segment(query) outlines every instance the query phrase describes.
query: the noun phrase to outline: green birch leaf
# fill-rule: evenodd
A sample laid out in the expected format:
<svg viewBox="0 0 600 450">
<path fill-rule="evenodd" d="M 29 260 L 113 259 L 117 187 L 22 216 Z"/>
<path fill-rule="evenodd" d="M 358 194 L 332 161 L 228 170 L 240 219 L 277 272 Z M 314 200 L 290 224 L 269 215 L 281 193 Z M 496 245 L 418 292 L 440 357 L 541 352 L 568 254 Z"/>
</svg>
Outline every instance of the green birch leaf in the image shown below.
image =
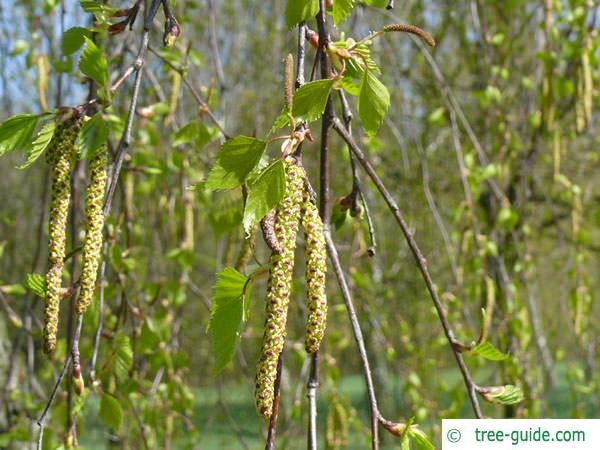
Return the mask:
<svg viewBox="0 0 600 450">
<path fill-rule="evenodd" d="M 108 67 L 106 58 L 104 54 L 95 44 L 92 40 L 85 36 L 84 35 L 85 47 L 81 54 L 78 66 L 82 73 L 93 80 L 102 87 L 106 88 L 108 83 Z"/>
<path fill-rule="evenodd" d="M 125 379 L 129 376 L 129 371 L 133 363 L 133 351 L 129 337 L 122 333 L 117 333 L 113 340 L 111 350 L 106 359 L 103 368 L 104 372 L 115 376 L 119 379 Z"/>
<path fill-rule="evenodd" d="M 91 37 L 92 33 L 87 28 L 79 27 L 72 27 L 64 32 L 62 36 L 61 45 L 62 52 L 66 57 L 74 53 L 82 47 L 85 42 L 86 37 Z"/>
<path fill-rule="evenodd" d="M 488 341 L 485 341 L 479 344 L 478 344 L 471 349 L 471 353 L 478 355 L 486 359 L 493 361 L 501 361 L 505 360 L 509 358 L 508 354 L 503 353 L 499 350 L 492 344 Z"/>
<path fill-rule="evenodd" d="M 221 372 L 231 360 L 240 339 L 242 322 L 246 319 L 244 312 L 246 300 L 249 296 L 250 286 L 246 287 L 248 279 L 236 270 L 232 268 L 226 268 L 217 274 L 217 280 L 213 288 L 214 292 L 211 305 L 211 313 L 208 328 L 212 336 L 213 352 L 216 358 L 215 373 Z"/>
<path fill-rule="evenodd" d="M 19 169 L 26 169 L 32 165 L 46 149 L 54 136 L 55 126 L 55 122 L 51 121 L 44 125 L 38 133 L 38 135 L 27 150 L 25 162 L 17 167 Z"/>
<path fill-rule="evenodd" d="M 33 133 L 36 127 L 38 119 L 38 116 L 30 114 L 22 114 L 13 116 L 0 124 L 0 156 L 18 149 L 25 149 L 31 142 Z"/>
<path fill-rule="evenodd" d="M 333 9 L 332 13 L 335 26 L 337 27 L 338 24 L 346 19 L 350 14 L 355 5 L 355 0 L 335 0 L 333 5 Z"/>
<path fill-rule="evenodd" d="M 286 185 L 284 166 L 282 161 L 278 160 L 265 169 L 249 187 L 249 190 L 244 211 L 243 224 L 246 233 L 250 233 L 254 226 L 271 210 L 277 205 L 283 196 Z"/>
<path fill-rule="evenodd" d="M 251 137 L 239 136 L 225 142 L 221 147 L 216 159 L 215 165 L 210 172 L 205 183 L 206 188 L 212 190 L 223 190 L 232 189 L 239 186 L 244 183 L 246 179 L 259 162 L 267 146 L 266 142 Z"/>
<path fill-rule="evenodd" d="M 419 428 L 415 426 L 413 426 L 408 430 L 408 434 L 413 444 L 414 450 L 435 450 L 434 445 L 430 441 L 425 433 Z"/>
<path fill-rule="evenodd" d="M 489 402 L 504 405 L 510 405 L 519 403 L 523 400 L 524 396 L 521 388 L 513 385 L 504 385 L 506 386 L 501 386 L 481 388 L 480 392 L 485 400 Z"/>
<path fill-rule="evenodd" d="M 39 297 L 43 299 L 45 296 L 45 276 L 40 274 L 35 273 L 31 273 L 26 275 L 25 282 L 25 287 L 33 293 Z"/>
<path fill-rule="evenodd" d="M 319 80 L 304 84 L 294 93 L 292 113 L 294 117 L 300 117 L 307 121 L 313 121 L 321 117 L 325 109 L 327 102 L 334 80 Z"/>
<path fill-rule="evenodd" d="M 288 0 L 286 5 L 285 16 L 286 23 L 290 29 L 301 22 L 316 16 L 319 11 L 319 0 Z"/>
<path fill-rule="evenodd" d="M 111 395 L 104 393 L 101 398 L 98 414 L 103 423 L 113 430 L 117 431 L 120 427 L 123 415 L 122 409 L 117 399 Z"/>
<path fill-rule="evenodd" d="M 93 157 L 97 152 L 99 148 L 107 142 L 109 133 L 109 126 L 105 121 L 101 112 L 97 112 L 92 118 L 86 121 L 80 129 L 76 142 L 76 147 L 82 159 Z"/>
<path fill-rule="evenodd" d="M 362 125 L 364 130 L 368 136 L 374 136 L 381 125 L 390 105 L 390 95 L 387 88 L 369 71 L 365 71 L 362 79 L 359 97 L 358 98 L 358 110 Z"/>
</svg>

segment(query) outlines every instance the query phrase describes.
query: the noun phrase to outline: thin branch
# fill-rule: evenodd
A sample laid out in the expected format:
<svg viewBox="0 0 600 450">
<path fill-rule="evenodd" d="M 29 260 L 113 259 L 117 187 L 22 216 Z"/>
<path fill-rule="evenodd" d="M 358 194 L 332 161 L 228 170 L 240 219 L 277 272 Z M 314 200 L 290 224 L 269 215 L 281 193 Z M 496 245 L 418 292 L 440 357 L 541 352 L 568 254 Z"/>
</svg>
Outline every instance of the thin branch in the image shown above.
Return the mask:
<svg viewBox="0 0 600 450">
<path fill-rule="evenodd" d="M 209 28 L 210 46 L 216 73 L 219 84 L 220 93 L 223 93 L 227 88 L 223 67 L 218 47 L 216 28 L 215 26 L 216 22 L 216 9 L 214 0 L 208 0 L 209 16 Z"/>
<path fill-rule="evenodd" d="M 482 417 L 476 390 L 476 386 L 460 352 L 457 348 L 457 341 L 450 326 L 445 309 L 438 295 L 434 284 L 427 267 L 427 262 L 402 215 L 398 206 L 361 149 L 346 131 L 342 123 L 336 118 L 333 123 L 333 127 L 349 146 L 381 194 L 401 229 L 403 233 L 425 282 L 428 291 L 432 299 L 445 334 L 462 374 L 474 412 L 477 418 Z"/>
<path fill-rule="evenodd" d="M 362 188 L 362 184 L 360 180 L 360 176 L 357 169 L 354 155 L 348 147 L 348 151 L 350 159 L 353 182 L 352 192 L 348 197 L 351 209 L 360 213 L 360 207 L 358 203 L 359 198 L 362 203 L 367 223 L 370 242 L 371 244 L 368 249 L 368 255 L 372 257 L 376 254 L 377 243 L 374 224 L 368 204 Z M 345 127 L 349 134 L 352 134 L 351 124 L 353 117 L 347 98 L 341 89 L 339 93 L 342 109 L 342 114 Z"/>
<path fill-rule="evenodd" d="M 323 225 L 327 228 L 330 221 L 330 167 L 329 144 L 329 134 L 334 114 L 331 95 L 329 95 L 322 120 L 320 155 L 320 180 L 319 211 Z M 319 383 L 319 352 L 318 350 L 311 356 L 311 365 L 309 379 L 307 385 L 307 395 L 309 406 L 309 414 L 307 444 L 309 450 L 317 450 L 317 394 Z M 329 47 L 329 37 L 326 20 L 326 9 L 325 0 L 320 0 L 320 8 L 316 18 L 318 27 L 320 54 L 319 59 L 322 79 L 328 79 L 331 73 L 331 64 L 325 50 Z"/>
<path fill-rule="evenodd" d="M 67 356 L 61 372 L 58 378 L 55 383 L 45 407 L 42 413 L 37 421 L 37 423 L 40 428 L 40 433 L 43 433 L 43 431 L 49 410 L 56 396 L 59 387 L 71 363 L 72 357 L 70 351 Z"/>
<path fill-rule="evenodd" d="M 210 119 L 219 130 L 226 140 L 230 138 L 226 132 L 222 124 L 221 124 L 200 94 L 190 81 L 182 68 L 178 67 L 164 58 L 151 46 L 149 46 L 148 50 L 160 59 L 165 64 L 175 71 L 180 74 L 182 80 L 194 98 L 196 102 L 202 109 L 203 113 L 207 114 Z"/>
<path fill-rule="evenodd" d="M 351 326 L 358 349 L 366 385 L 371 417 L 371 427 L 372 431 L 371 442 L 371 446 L 372 450 L 377 450 L 379 447 L 379 436 L 378 423 L 380 415 L 378 409 L 372 374 L 363 335 L 353 302 L 347 280 L 342 268 L 336 248 L 331 236 L 328 224 L 324 231 L 328 254 L 336 276 L 348 314 Z"/>
<path fill-rule="evenodd" d="M 99 310 L 98 323 L 95 331 L 92 356 L 88 371 L 89 376 L 94 376 L 96 364 L 98 357 L 103 325 L 103 313 L 104 305 L 105 285 L 106 261 L 108 250 L 108 245 L 105 238 L 103 246 L 103 253 L 99 276 L 99 284 L 100 288 L 99 295 L 99 304 L 98 306 Z"/>
<path fill-rule="evenodd" d="M 116 151 L 115 159 L 113 163 L 111 176 L 108 187 L 103 210 L 105 216 L 109 215 L 123 162 L 131 141 L 132 127 L 138 100 L 143 71 L 141 70 L 144 63 L 145 53 L 148 47 L 149 39 L 149 34 L 147 30 L 144 30 L 135 63 L 135 71 L 136 73 L 133 90 L 124 131 Z"/>
</svg>

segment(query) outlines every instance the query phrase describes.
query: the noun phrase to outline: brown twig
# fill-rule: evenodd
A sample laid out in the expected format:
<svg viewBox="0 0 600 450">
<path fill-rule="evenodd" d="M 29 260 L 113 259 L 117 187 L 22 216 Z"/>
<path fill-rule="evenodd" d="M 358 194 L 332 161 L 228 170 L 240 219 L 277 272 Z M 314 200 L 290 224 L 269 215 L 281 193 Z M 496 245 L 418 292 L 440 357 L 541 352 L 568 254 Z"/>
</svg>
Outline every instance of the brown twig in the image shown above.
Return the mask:
<svg viewBox="0 0 600 450">
<path fill-rule="evenodd" d="M 197 104 L 201 107 L 203 112 L 208 116 L 213 123 L 219 130 L 226 140 L 227 139 L 231 138 L 226 132 L 223 126 L 209 107 L 207 103 L 190 81 L 182 68 L 178 67 L 162 57 L 152 46 L 148 46 L 148 50 L 160 59 L 165 64 L 175 71 L 180 74 L 182 80 L 194 98 Z"/>
<path fill-rule="evenodd" d="M 346 131 L 339 119 L 334 118 L 333 127 L 343 140 L 348 144 L 362 166 L 378 189 L 400 227 L 424 280 L 435 307 L 446 337 L 454 355 L 463 377 L 474 412 L 477 418 L 482 417 L 476 390 L 476 386 L 460 352 L 456 347 L 457 341 L 449 323 L 445 309 L 438 295 L 434 284 L 427 267 L 427 262 L 420 249 L 412 233 L 404 219 L 397 204 L 360 148 L 353 139 Z"/>
</svg>

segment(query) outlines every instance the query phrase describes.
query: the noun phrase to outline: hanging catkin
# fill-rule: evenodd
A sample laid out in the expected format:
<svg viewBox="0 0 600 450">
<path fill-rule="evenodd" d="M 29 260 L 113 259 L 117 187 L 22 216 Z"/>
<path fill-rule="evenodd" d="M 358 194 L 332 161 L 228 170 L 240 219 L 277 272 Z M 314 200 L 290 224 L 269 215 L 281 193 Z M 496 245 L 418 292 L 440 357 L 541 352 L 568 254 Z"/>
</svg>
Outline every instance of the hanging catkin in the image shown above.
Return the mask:
<svg viewBox="0 0 600 450">
<path fill-rule="evenodd" d="M 261 357 L 257 366 L 255 399 L 258 412 L 265 418 L 269 418 L 272 414 L 274 394 L 274 388 L 277 371 L 278 359 L 283 349 L 286 333 L 287 314 L 291 290 L 294 256 L 304 181 L 304 170 L 297 165 L 294 157 L 288 157 L 285 161 L 286 177 L 287 181 L 285 194 L 277 209 L 274 227 L 276 237 L 281 247 L 281 253 L 273 252 L 270 261 L 271 265 L 268 284 L 266 307 L 266 320 L 262 346 Z"/>
<path fill-rule="evenodd" d="M 83 315 L 91 303 L 95 288 L 100 255 L 102 250 L 104 221 L 103 204 L 105 190 L 107 179 L 107 151 L 106 146 L 102 146 L 94 156 L 90 159 L 88 168 L 89 182 L 86 191 L 85 222 L 86 234 L 83 249 L 83 266 L 80 278 L 80 288 L 76 306 L 77 314 Z"/>
<path fill-rule="evenodd" d="M 55 133 L 49 145 L 45 158 L 52 169 L 52 179 L 49 224 L 48 257 L 48 269 L 46 277 L 46 298 L 44 316 L 44 352 L 48 354 L 53 352 L 56 347 L 61 286 L 66 244 L 66 228 L 69 210 L 70 194 L 70 175 L 75 154 L 75 142 L 81 123 L 78 118 L 71 118 L 58 125 Z"/>
<path fill-rule="evenodd" d="M 326 250 L 323 226 L 318 210 L 312 201 L 309 191 L 306 187 L 303 192 L 303 200 L 301 208 L 301 220 L 306 246 L 306 271 L 307 293 L 307 314 L 305 348 L 308 353 L 314 353 L 318 350 L 326 328 L 327 309 L 326 286 Z"/>
</svg>

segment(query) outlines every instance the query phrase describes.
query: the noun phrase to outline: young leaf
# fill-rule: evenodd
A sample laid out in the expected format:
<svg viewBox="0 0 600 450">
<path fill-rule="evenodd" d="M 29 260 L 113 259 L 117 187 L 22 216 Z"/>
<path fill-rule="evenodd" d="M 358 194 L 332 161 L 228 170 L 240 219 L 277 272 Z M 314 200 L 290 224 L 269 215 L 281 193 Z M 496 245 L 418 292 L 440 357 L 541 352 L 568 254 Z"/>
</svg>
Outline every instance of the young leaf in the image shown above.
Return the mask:
<svg viewBox="0 0 600 450">
<path fill-rule="evenodd" d="M 351 12 L 355 5 L 355 0 L 336 0 L 333 5 L 333 9 L 332 13 L 333 15 L 333 20 L 336 27 L 342 21 L 346 19 Z"/>
<path fill-rule="evenodd" d="M 123 414 L 121 406 L 116 398 L 108 394 L 104 393 L 101 398 L 100 403 L 98 414 L 99 418 L 111 429 L 117 431 L 121 425 L 122 419 Z"/>
<path fill-rule="evenodd" d="M 79 132 L 76 143 L 76 147 L 82 159 L 93 157 L 101 146 L 107 142 L 109 131 L 108 125 L 104 120 L 101 112 L 97 112 L 92 118 L 84 123 Z"/>
<path fill-rule="evenodd" d="M 9 284 L 11 285 L 6 285 L 0 286 L 0 292 L 1 292 L 7 295 L 16 296 L 20 296 L 25 295 L 27 291 L 26 290 L 21 284 Z"/>
<path fill-rule="evenodd" d="M 240 186 L 259 162 L 267 146 L 266 142 L 249 137 L 244 136 L 240 136 L 224 142 L 217 156 L 216 163 L 209 174 L 205 183 L 206 189 L 217 190 L 222 190 L 231 189 Z"/>
<path fill-rule="evenodd" d="M 501 352 L 492 344 L 488 341 L 485 341 L 479 344 L 478 344 L 471 349 L 471 352 L 484 358 L 493 361 L 502 361 L 508 359 L 509 355 Z"/>
<path fill-rule="evenodd" d="M 410 438 L 414 445 L 414 450 L 435 450 L 435 448 L 429 440 L 427 436 L 421 429 L 416 426 L 411 426 L 408 432 Z"/>
<path fill-rule="evenodd" d="M 323 113 L 326 106 L 330 91 L 334 81 L 332 80 L 319 80 L 304 84 L 294 94 L 292 113 L 294 117 L 301 117 L 308 121 L 312 121 L 318 119 Z"/>
<path fill-rule="evenodd" d="M 25 284 L 26 288 L 39 297 L 43 299 L 45 296 L 45 278 L 42 274 L 32 273 L 26 275 Z"/>
<path fill-rule="evenodd" d="M 36 126 L 38 118 L 38 116 L 29 114 L 22 114 L 13 116 L 0 124 L 0 156 L 6 153 L 19 149 L 26 148 L 31 142 L 32 136 Z"/>
<path fill-rule="evenodd" d="M 480 387 L 480 392 L 486 401 L 503 405 L 510 405 L 518 403 L 523 400 L 523 392 L 518 386 L 511 385 L 481 388 Z"/>
<path fill-rule="evenodd" d="M 214 197 L 214 201 L 207 205 L 208 213 L 208 220 L 216 236 L 219 237 L 237 228 L 241 222 L 243 217 L 243 200 L 240 192 L 233 191 L 229 191 Z"/>
<path fill-rule="evenodd" d="M 173 147 L 193 142 L 197 148 L 200 148 L 210 141 L 211 137 L 211 133 L 204 123 L 199 121 L 192 121 L 179 129 L 176 133 L 172 142 Z"/>
<path fill-rule="evenodd" d="M 117 333 L 113 340 L 111 352 L 107 357 L 106 362 L 103 369 L 106 373 L 115 375 L 118 379 L 123 379 L 127 378 L 129 370 L 133 362 L 133 351 L 129 337 L 122 333 Z"/>
<path fill-rule="evenodd" d="M 367 5 L 379 8 L 384 8 L 388 6 L 389 0 L 363 0 L 363 4 L 364 3 Z"/>
<path fill-rule="evenodd" d="M 369 70 L 364 72 L 361 84 L 360 93 L 358 99 L 358 110 L 362 125 L 367 135 L 371 136 L 375 135 L 381 125 L 390 105 L 390 95 L 387 89 Z"/>
<path fill-rule="evenodd" d="M 217 274 L 217 281 L 214 286 L 214 294 L 212 300 L 211 313 L 208 328 L 212 335 L 213 349 L 216 358 L 215 373 L 222 371 L 232 358 L 240 338 L 240 327 L 244 317 L 244 304 L 249 295 L 249 287 L 243 292 L 248 279 L 233 268 L 226 268 Z"/>
<path fill-rule="evenodd" d="M 279 115 L 275 120 L 268 134 L 270 136 L 280 129 L 290 124 L 289 116 L 290 112 L 288 108 L 284 106 L 284 108 Z"/>
<path fill-rule="evenodd" d="M 287 3 L 285 13 L 286 24 L 291 28 L 303 21 L 313 17 L 319 12 L 319 0 L 288 0 Z"/>
<path fill-rule="evenodd" d="M 90 37 L 92 33 L 88 29 L 81 27 L 72 27 L 64 32 L 62 36 L 61 46 L 63 55 L 67 56 L 72 54 L 81 48 L 81 47 L 85 42 L 85 37 Z"/>
<path fill-rule="evenodd" d="M 243 224 L 246 233 L 250 233 L 255 224 L 259 222 L 265 215 L 279 203 L 284 193 L 286 185 L 285 173 L 282 161 L 278 160 L 263 171 L 256 180 L 249 188 L 249 190 L 244 211 Z"/>
<path fill-rule="evenodd" d="M 95 44 L 92 40 L 84 36 L 84 38 L 86 45 L 80 56 L 79 64 L 79 68 L 83 74 L 89 77 L 101 86 L 106 88 L 108 83 L 108 67 L 106 58 L 104 54 Z"/>
<path fill-rule="evenodd" d="M 27 150 L 26 158 L 26 162 L 16 167 L 19 169 L 25 169 L 31 166 L 35 162 L 48 146 L 54 134 L 55 126 L 55 122 L 51 121 L 44 125 L 31 145 Z"/>
</svg>

